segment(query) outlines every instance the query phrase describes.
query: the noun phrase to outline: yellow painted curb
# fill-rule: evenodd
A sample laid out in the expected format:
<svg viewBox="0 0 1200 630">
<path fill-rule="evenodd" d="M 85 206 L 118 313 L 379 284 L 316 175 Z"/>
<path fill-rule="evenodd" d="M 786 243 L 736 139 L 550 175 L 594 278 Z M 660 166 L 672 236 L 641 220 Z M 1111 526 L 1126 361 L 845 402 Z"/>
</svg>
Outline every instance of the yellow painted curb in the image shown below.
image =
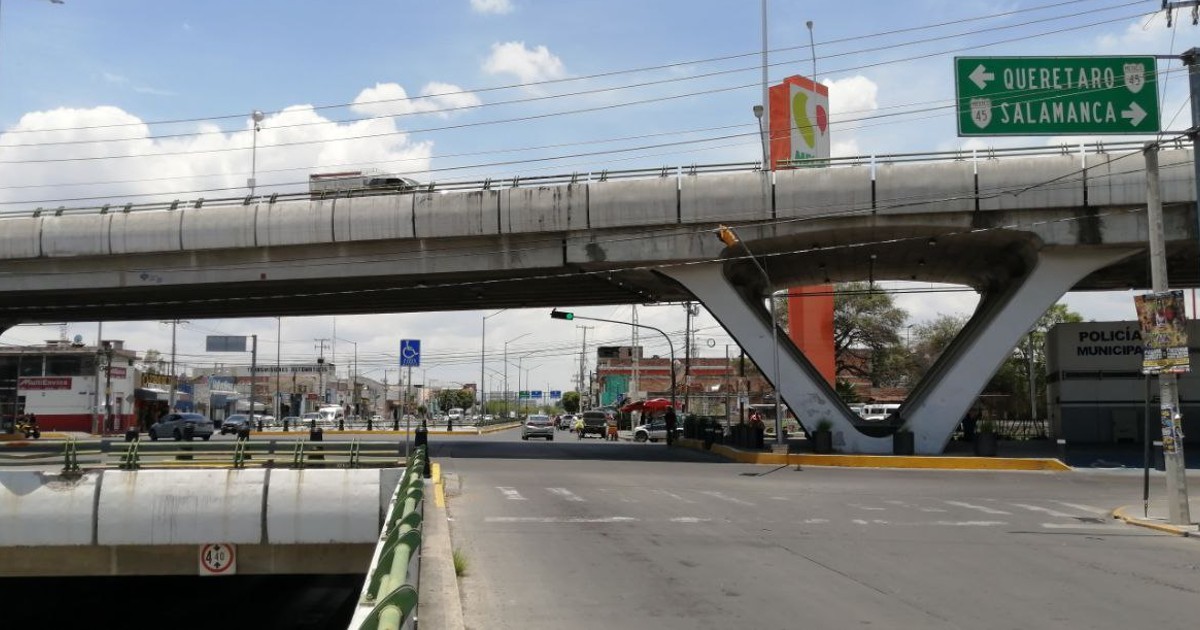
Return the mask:
<svg viewBox="0 0 1200 630">
<path fill-rule="evenodd" d="M 444 487 L 441 472 L 440 463 L 434 462 L 431 465 L 431 475 L 434 484 L 435 504 L 438 508 L 445 508 L 445 502 Z"/>
<path fill-rule="evenodd" d="M 1130 516 L 1124 513 L 1128 506 L 1123 506 L 1113 510 L 1111 514 L 1113 518 L 1121 520 L 1125 523 L 1183 537 L 1192 537 L 1195 532 L 1178 526 L 1150 521 Z"/>
<path fill-rule="evenodd" d="M 726 445 L 714 444 L 709 451 L 726 458 L 742 463 L 774 465 L 796 465 L 843 467 L 934 469 L 1034 471 L 1070 471 L 1070 467 L 1055 458 L 1017 458 L 930 456 L 860 455 L 748 452 Z M 688 448 L 703 450 L 702 442 L 692 439 L 680 439 L 677 443 Z"/>
</svg>

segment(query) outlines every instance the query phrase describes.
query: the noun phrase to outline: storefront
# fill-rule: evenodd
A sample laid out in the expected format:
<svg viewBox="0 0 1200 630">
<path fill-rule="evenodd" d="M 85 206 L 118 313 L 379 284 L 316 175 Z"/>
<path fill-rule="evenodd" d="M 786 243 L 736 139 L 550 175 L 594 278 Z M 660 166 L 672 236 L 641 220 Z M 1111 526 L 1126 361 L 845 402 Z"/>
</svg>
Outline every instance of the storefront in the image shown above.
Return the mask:
<svg viewBox="0 0 1200 630">
<path fill-rule="evenodd" d="M 124 427 L 133 421 L 134 353 L 124 350 L 120 341 L 113 341 L 111 352 L 63 341 L 36 347 L 17 347 L 0 349 L 0 419 L 6 428 L 17 417 L 23 414 L 35 414 L 42 430 L 92 432 L 94 422 L 102 423 L 109 409 L 103 392 L 108 389 L 114 427 Z M 112 362 L 111 368 L 106 368 L 109 355 Z"/>
</svg>

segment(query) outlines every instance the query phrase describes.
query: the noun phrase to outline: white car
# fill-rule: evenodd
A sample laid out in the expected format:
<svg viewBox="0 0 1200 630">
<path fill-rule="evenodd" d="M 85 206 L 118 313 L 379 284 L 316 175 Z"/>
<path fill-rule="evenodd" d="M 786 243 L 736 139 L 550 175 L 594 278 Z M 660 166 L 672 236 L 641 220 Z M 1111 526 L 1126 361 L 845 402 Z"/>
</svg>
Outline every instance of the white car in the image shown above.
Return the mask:
<svg viewBox="0 0 1200 630">
<path fill-rule="evenodd" d="M 543 415 L 529 415 L 522 428 L 522 439 L 527 440 L 531 437 L 542 437 L 551 441 L 554 439 L 554 426 L 549 416 Z"/>
<path fill-rule="evenodd" d="M 667 435 L 666 423 L 664 419 L 660 418 L 652 419 L 649 423 L 637 426 L 634 430 L 634 440 L 638 442 L 656 442 L 660 440 L 665 440 Z M 683 436 L 683 428 L 678 423 L 675 428 L 675 434 L 677 438 Z"/>
</svg>

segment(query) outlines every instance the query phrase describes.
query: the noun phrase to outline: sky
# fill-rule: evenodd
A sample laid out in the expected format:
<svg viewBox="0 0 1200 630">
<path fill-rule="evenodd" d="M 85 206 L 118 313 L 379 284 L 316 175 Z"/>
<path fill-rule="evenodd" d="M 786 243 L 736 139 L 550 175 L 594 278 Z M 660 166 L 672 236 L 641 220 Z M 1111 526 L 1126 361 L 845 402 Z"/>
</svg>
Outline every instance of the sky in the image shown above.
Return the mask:
<svg viewBox="0 0 1200 630">
<path fill-rule="evenodd" d="M 762 155 L 752 108 L 761 98 L 762 3 L 745 0 L 358 0 L 208 0 L 202 4 L 138 0 L 8 0 L 0 4 L 0 213 L 38 208 L 244 195 L 253 162 L 259 192 L 300 191 L 310 172 L 368 167 L 436 182 L 679 165 L 754 161 Z M 1158 0 L 921 0 L 856 3 L 853 11 L 836 2 L 767 1 L 770 82 L 814 71 L 830 90 L 832 152 L 835 156 L 1072 144 L 1099 138 L 958 138 L 952 109 L 955 55 L 1176 55 L 1200 42 L 1200 28 L 1180 14 L 1169 29 Z M 539 309 L 238 320 L 186 320 L 176 328 L 176 363 L 184 368 L 249 363 L 248 356 L 205 354 L 206 335 L 257 335 L 266 361 L 313 362 L 321 339 L 329 339 L 323 354 L 347 370 L 357 350 L 359 373 L 396 382 L 399 339 L 422 339 L 423 363 L 413 382 L 444 387 L 489 380 L 488 390 L 517 389 L 518 371 L 526 389 L 574 389 L 584 331 Z M 971 291 L 922 293 L 929 285 L 905 285 L 895 298 L 914 324 L 973 310 L 978 299 Z M 1160 60 L 1158 68 L 1163 129 L 1187 129 L 1186 74 L 1177 60 Z M 159 322 L 104 322 L 103 338 L 124 340 L 132 349 L 170 353 L 172 326 Z M 1131 292 L 1068 294 L 1064 301 L 1087 319 L 1133 319 Z M 0 336 L 3 344 L 33 344 L 64 335 L 95 343 L 97 322 L 16 326 Z M 729 336 L 703 310 L 694 323 L 699 356 L 737 354 Z M 682 349 L 686 310 L 675 304 L 638 306 L 639 321 L 668 330 Z M 630 327 L 599 323 L 586 332 L 590 367 L 594 368 L 595 345 L 629 344 Z M 577 308 L 580 315 L 627 321 L 632 306 Z M 666 342 L 642 335 L 647 355 L 666 355 Z M 257 134 L 249 114 L 264 112 Z"/>
</svg>

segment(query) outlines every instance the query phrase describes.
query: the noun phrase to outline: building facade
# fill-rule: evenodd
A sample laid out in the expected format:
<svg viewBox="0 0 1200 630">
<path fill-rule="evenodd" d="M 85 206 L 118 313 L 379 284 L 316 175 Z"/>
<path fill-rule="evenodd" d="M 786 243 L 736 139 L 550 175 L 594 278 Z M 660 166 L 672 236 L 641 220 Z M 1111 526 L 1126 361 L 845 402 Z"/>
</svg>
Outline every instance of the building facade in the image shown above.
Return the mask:
<svg viewBox="0 0 1200 630">
<path fill-rule="evenodd" d="M 77 341 L 55 340 L 44 345 L 0 348 L 0 421 L 7 430 L 17 418 L 24 414 L 34 414 L 42 430 L 92 432 L 121 430 L 135 423 L 139 375 L 135 367 L 137 354 L 124 348 L 124 341 L 110 340 L 103 347 L 87 346 Z"/>
</svg>

